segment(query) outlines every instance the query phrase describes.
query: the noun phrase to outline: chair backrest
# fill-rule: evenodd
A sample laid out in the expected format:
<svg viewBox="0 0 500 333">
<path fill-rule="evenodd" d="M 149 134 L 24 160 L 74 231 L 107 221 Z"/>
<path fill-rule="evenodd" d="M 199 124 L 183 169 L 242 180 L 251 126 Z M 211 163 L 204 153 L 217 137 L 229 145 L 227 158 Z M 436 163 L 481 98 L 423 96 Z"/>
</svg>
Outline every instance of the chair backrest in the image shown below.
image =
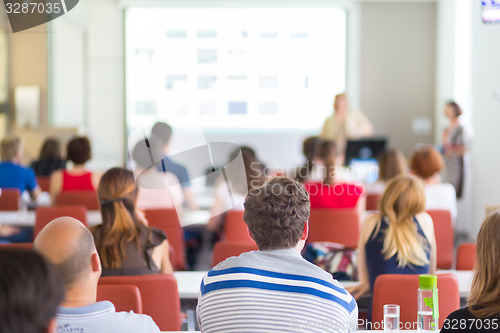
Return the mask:
<svg viewBox="0 0 500 333">
<path fill-rule="evenodd" d="M 243 219 L 243 215 L 244 211 L 240 210 L 230 210 L 225 214 L 224 229 L 223 238 L 227 241 L 235 241 L 240 242 L 255 243 L 249 236 L 247 226 Z"/>
<path fill-rule="evenodd" d="M 63 191 L 58 194 L 55 201 L 55 205 L 71 205 L 80 204 L 85 206 L 89 210 L 98 210 L 100 209 L 98 201 L 97 192 L 89 190 L 70 190 L 66 191 Z"/>
<path fill-rule="evenodd" d="M 33 248 L 33 243 L 0 243 L 0 250 L 5 249 L 15 249 L 32 250 Z"/>
<path fill-rule="evenodd" d="M 175 260 L 172 264 L 175 270 L 185 270 L 186 266 L 186 256 L 183 230 L 180 223 L 177 213 L 175 209 L 145 209 L 145 218 L 148 220 L 149 226 L 157 228 L 164 231 L 168 238 L 170 245 L 174 248 L 175 256 Z"/>
<path fill-rule="evenodd" d="M 39 186 L 41 190 L 45 192 L 49 192 L 50 188 L 50 176 L 37 176 L 36 179 Z"/>
<path fill-rule="evenodd" d="M 308 242 L 328 241 L 343 244 L 351 248 L 357 248 L 357 246 L 360 230 L 359 214 L 356 208 L 350 208 L 348 209 L 311 209 L 309 221 L 309 231 Z"/>
<path fill-rule="evenodd" d="M 375 211 L 379 210 L 379 203 L 381 198 L 381 194 L 377 193 L 368 193 L 366 196 L 366 210 L 369 211 Z"/>
<path fill-rule="evenodd" d="M 473 270 L 474 268 L 476 257 L 476 243 L 463 243 L 458 246 L 457 253 L 456 270 Z"/>
<path fill-rule="evenodd" d="M 83 205 L 64 205 L 60 206 L 50 206 L 52 207 L 44 206 L 38 207 L 36 210 L 36 215 L 34 231 L 34 239 L 42 229 L 50 222 L 54 219 L 60 217 L 65 216 L 69 216 L 74 218 L 80 221 L 86 226 L 88 226 L 87 219 L 87 208 Z"/>
<path fill-rule="evenodd" d="M 230 257 L 239 255 L 242 253 L 251 251 L 258 250 L 257 245 L 254 243 L 243 242 L 225 241 L 220 241 L 215 244 L 213 250 L 212 267 L 216 266 L 219 263 Z"/>
<path fill-rule="evenodd" d="M 119 312 L 123 311 L 127 312 L 132 311 L 135 313 L 142 314 L 143 312 L 141 295 L 138 287 L 134 285 L 118 284 L 100 284 L 97 288 L 97 301 L 103 301 L 107 300 L 114 304 L 116 311 Z"/>
<path fill-rule="evenodd" d="M 108 276 L 99 278 L 99 284 L 114 284 L 112 285 L 120 284 L 133 285 L 137 286 L 140 292 L 142 303 L 143 313 L 151 316 L 160 329 L 160 331 L 180 331 L 181 325 L 180 302 L 176 278 L 172 275 L 168 274 L 159 274 L 155 275 L 125 276 Z"/>
<path fill-rule="evenodd" d="M 1 189 L 0 198 L 0 210 L 5 211 L 14 211 L 19 210 L 20 192 L 18 189 L 8 188 L 3 188 Z"/>
<path fill-rule="evenodd" d="M 436 263 L 438 269 L 451 269 L 453 263 L 454 251 L 454 229 L 451 214 L 448 210 L 428 210 L 427 212 L 431 217 L 433 219 L 436 242 L 437 256 Z"/>
<path fill-rule="evenodd" d="M 406 325 L 410 329 L 417 330 L 413 325 L 417 320 L 418 302 L 417 298 L 419 283 L 419 275 L 415 274 L 385 274 L 377 277 L 372 294 L 372 322 L 382 323 L 383 319 L 383 305 L 388 304 L 396 304 L 400 305 L 400 322 L 402 326 Z M 452 274 L 438 274 L 438 281 L 439 319 L 439 326 L 442 327 L 445 319 L 452 312 L 460 308 L 460 296 L 458 282 L 456 276 Z"/>
</svg>

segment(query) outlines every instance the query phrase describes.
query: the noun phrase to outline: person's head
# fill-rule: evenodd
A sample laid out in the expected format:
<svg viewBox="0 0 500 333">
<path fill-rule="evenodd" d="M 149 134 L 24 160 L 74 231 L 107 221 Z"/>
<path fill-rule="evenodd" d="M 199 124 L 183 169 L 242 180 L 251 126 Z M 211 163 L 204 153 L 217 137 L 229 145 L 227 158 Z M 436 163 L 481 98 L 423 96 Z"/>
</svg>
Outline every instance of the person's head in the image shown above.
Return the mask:
<svg viewBox="0 0 500 333">
<path fill-rule="evenodd" d="M 462 110 L 460 106 L 454 101 L 448 101 L 445 105 L 445 114 L 448 118 L 452 119 L 460 117 L 462 114 Z"/>
<path fill-rule="evenodd" d="M 95 289 L 101 273 L 101 268 L 93 237 L 89 230 L 79 221 L 66 215 L 65 217 L 56 218 L 44 227 L 37 236 L 34 242 L 34 249 L 45 257 L 50 262 L 54 265 L 64 284 L 66 291 L 70 291 L 75 289 L 91 287 Z"/>
<path fill-rule="evenodd" d="M 405 157 L 399 150 L 395 149 L 389 149 L 381 152 L 378 158 L 379 172 L 379 180 L 386 182 L 392 178 L 399 175 L 408 173 L 408 164 Z"/>
<path fill-rule="evenodd" d="M 18 162 L 20 158 L 20 139 L 17 137 L 5 137 L 1 142 L 0 156 L 2 161 L 7 162 Z"/>
<path fill-rule="evenodd" d="M 305 182 L 309 176 L 311 172 L 314 165 L 314 161 L 317 155 L 318 146 L 322 140 L 316 136 L 306 138 L 303 142 L 302 152 L 306 159 L 305 165 L 304 165 L 298 169 L 295 179 L 299 182 Z"/>
<path fill-rule="evenodd" d="M 435 147 L 428 145 L 419 148 L 414 152 L 411 158 L 410 165 L 411 171 L 417 176 L 423 179 L 423 180 L 427 180 L 437 175 L 444 167 L 444 160 L 441 154 Z"/>
<path fill-rule="evenodd" d="M 395 255 L 397 255 L 398 265 L 403 267 L 409 264 L 420 266 L 430 263 L 425 253 L 429 245 L 426 242 L 418 233 L 412 217 L 425 211 L 425 191 L 423 182 L 419 178 L 409 175 L 400 175 L 391 179 L 388 183 L 380 201 L 380 214 L 389 224 L 385 237 L 383 247 L 384 258 L 388 259 Z M 380 226 L 381 221 L 378 222 L 377 231 Z"/>
<path fill-rule="evenodd" d="M 348 110 L 348 101 L 347 97 L 345 93 L 341 93 L 343 94 L 338 94 L 335 96 L 334 103 L 334 109 L 336 114 L 346 114 Z"/>
<path fill-rule="evenodd" d="M 82 165 L 91 159 L 91 146 L 89 141 L 87 137 L 76 137 L 71 139 L 67 146 L 67 159 L 72 162 L 76 165 Z"/>
<path fill-rule="evenodd" d="M 136 145 L 135 145 L 131 153 L 131 157 L 136 163 L 138 167 L 142 169 L 146 169 L 152 167 L 156 167 L 157 163 L 161 160 L 163 153 L 163 144 L 159 139 L 155 137 L 141 139 Z"/>
<path fill-rule="evenodd" d="M 310 212 L 310 207 L 309 196 L 307 192 L 301 184 L 294 180 L 286 177 L 278 177 L 269 181 L 262 186 L 249 191 L 244 204 L 245 208 L 243 218 L 248 227 L 249 232 L 260 250 L 266 250 L 281 249 L 301 247 L 306 240 L 308 231 L 307 223 Z"/>
<path fill-rule="evenodd" d="M 241 153 L 242 158 L 246 175 L 246 179 L 235 177 L 231 178 L 231 189 L 241 194 L 245 194 L 252 188 L 260 186 L 264 183 L 266 178 L 264 172 L 264 168 L 258 159 L 255 152 L 252 148 L 246 146 L 242 146 L 233 150 L 230 155 L 229 162 L 230 163 L 236 159 L 239 155 Z"/>
<path fill-rule="evenodd" d="M 333 184 L 334 180 L 335 172 L 335 162 L 337 155 L 337 146 L 335 142 L 331 140 L 322 140 L 319 145 L 317 152 L 317 157 L 322 161 L 325 168 L 325 176 L 323 180 L 324 183 L 329 185 Z"/>
<path fill-rule="evenodd" d="M 65 296 L 63 287 L 57 272 L 41 255 L 33 251 L 14 249 L 5 249 L 0 251 L 0 332 L 33 333 L 50 333 L 55 332 L 56 325 L 55 318 L 58 308 Z"/>
<path fill-rule="evenodd" d="M 60 160 L 61 158 L 61 154 L 60 145 L 58 140 L 54 138 L 49 138 L 47 139 L 46 139 L 42 146 L 39 157 L 40 160 Z"/>
<path fill-rule="evenodd" d="M 104 173 L 100 180 L 98 188 L 98 195 L 102 218 L 102 224 L 94 232 L 96 246 L 100 256 L 103 267 L 111 269 L 121 268 L 125 257 L 125 247 L 128 242 L 138 242 L 139 228 L 140 223 L 137 217 L 135 209 L 138 193 L 138 187 L 136 183 L 132 172 L 124 168 L 115 167 Z"/>
<path fill-rule="evenodd" d="M 172 134 L 172 127 L 168 124 L 164 122 L 156 122 L 152 128 L 151 132 L 151 136 L 157 137 L 156 138 L 160 141 L 163 146 L 167 146 L 169 144 Z"/>
<path fill-rule="evenodd" d="M 483 223 L 478 234 L 477 239 L 475 270 L 471 288 L 471 295 L 469 301 L 469 308 L 474 317 L 483 318 L 500 315 L 500 241 L 500 211 L 496 211 L 488 216 Z"/>
</svg>

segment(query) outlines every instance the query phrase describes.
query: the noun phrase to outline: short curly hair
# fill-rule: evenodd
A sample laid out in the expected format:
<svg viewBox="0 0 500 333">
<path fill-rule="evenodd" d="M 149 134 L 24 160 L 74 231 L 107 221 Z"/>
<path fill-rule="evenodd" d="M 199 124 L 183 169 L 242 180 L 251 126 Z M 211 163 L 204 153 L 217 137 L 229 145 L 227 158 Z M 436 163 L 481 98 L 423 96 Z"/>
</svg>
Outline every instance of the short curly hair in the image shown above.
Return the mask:
<svg viewBox="0 0 500 333">
<path fill-rule="evenodd" d="M 252 236 L 260 250 L 269 250 L 291 248 L 295 246 L 299 241 L 304 230 L 304 226 L 310 215 L 310 208 L 309 195 L 302 184 L 290 178 L 284 177 L 278 177 L 269 181 L 262 186 L 250 190 L 247 196 L 244 204 L 245 208 L 243 218 Z"/>
<path fill-rule="evenodd" d="M 419 148 L 414 152 L 411 158 L 410 167 L 414 174 L 421 178 L 425 180 L 430 178 L 441 171 L 444 167 L 444 160 L 441 154 L 435 147 L 428 145 Z"/>
</svg>

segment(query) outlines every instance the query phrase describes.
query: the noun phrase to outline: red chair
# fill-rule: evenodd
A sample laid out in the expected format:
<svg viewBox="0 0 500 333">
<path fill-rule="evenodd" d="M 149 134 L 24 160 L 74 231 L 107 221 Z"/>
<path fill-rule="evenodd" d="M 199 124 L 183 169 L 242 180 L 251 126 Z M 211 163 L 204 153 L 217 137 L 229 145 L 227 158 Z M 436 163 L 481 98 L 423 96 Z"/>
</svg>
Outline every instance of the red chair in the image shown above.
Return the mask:
<svg viewBox="0 0 500 333">
<path fill-rule="evenodd" d="M 151 316 L 161 331 L 180 331 L 182 321 L 180 309 L 180 301 L 176 279 L 173 275 L 161 274 L 155 275 L 127 276 L 113 276 L 101 277 L 99 281 L 99 285 L 133 285 L 137 286 L 140 292 L 142 303 L 143 313 Z"/>
<path fill-rule="evenodd" d="M 49 192 L 50 188 L 50 176 L 37 176 L 36 179 L 38 184 L 42 191 L 47 192 Z"/>
<path fill-rule="evenodd" d="M 88 226 L 87 219 L 87 208 L 83 205 L 62 205 L 64 206 L 41 207 L 36 208 L 36 217 L 34 229 L 34 239 L 42 229 L 50 222 L 54 219 L 60 217 L 65 216 L 69 216 L 74 218 L 80 221 L 86 226 Z"/>
<path fill-rule="evenodd" d="M 311 209 L 309 221 L 309 231 L 308 242 L 316 242 L 325 241 L 339 243 L 351 248 L 357 248 L 360 230 L 360 220 L 358 212 L 355 208 L 351 208 L 347 209 Z"/>
<path fill-rule="evenodd" d="M 243 211 L 239 210 L 230 210 L 225 214 L 224 229 L 224 239 L 227 241 L 235 241 L 239 242 L 256 243 L 249 237 L 247 226 L 243 219 Z"/>
<path fill-rule="evenodd" d="M 63 191 L 58 194 L 55 201 L 55 205 L 83 205 L 89 210 L 98 210 L 100 209 L 98 201 L 97 193 L 95 191 L 87 190 L 81 190 L 83 191 L 75 190 L 69 191 Z"/>
<path fill-rule="evenodd" d="M 147 209 L 145 212 L 145 216 L 149 223 L 149 226 L 157 228 L 164 231 L 168 238 L 170 245 L 174 248 L 175 260 L 172 264 L 175 270 L 185 270 L 186 266 L 186 255 L 185 250 L 184 235 L 182 227 L 181 227 L 177 213 L 175 209 Z"/>
<path fill-rule="evenodd" d="M 460 244 L 457 250 L 457 255 L 456 270 L 473 270 L 474 268 L 476 257 L 476 243 L 464 243 Z"/>
<path fill-rule="evenodd" d="M 97 288 L 97 301 L 109 301 L 114 304 L 116 311 L 119 312 L 123 311 L 127 312 L 132 311 L 135 313 L 142 314 L 143 312 L 142 305 L 142 301 L 140 292 L 137 286 L 133 285 L 119 284 L 115 285 L 111 284 L 100 284 Z"/>
<path fill-rule="evenodd" d="M 219 263 L 230 257 L 239 255 L 245 252 L 253 251 L 254 250 L 258 250 L 256 243 L 241 242 L 225 241 L 220 241 L 215 244 L 213 250 L 212 267 L 216 266 Z"/>
<path fill-rule="evenodd" d="M 396 304 L 400 305 L 400 323 L 411 329 L 417 329 L 414 324 L 417 320 L 417 311 L 418 307 L 417 292 L 419 285 L 417 274 L 385 274 L 377 277 L 372 295 L 372 322 L 380 324 L 383 320 L 383 305 L 388 304 Z M 439 317 L 439 326 L 442 327 L 444 321 L 449 314 L 460 308 L 460 296 L 458 282 L 456 276 L 452 274 L 438 274 L 438 281 Z"/>
<path fill-rule="evenodd" d="M 0 198 L 0 210 L 3 211 L 15 211 L 19 210 L 19 204 L 21 195 L 19 190 L 18 189 L 8 188 L 3 188 L 1 189 Z"/>
<path fill-rule="evenodd" d="M 5 249 L 17 249 L 32 250 L 33 248 L 33 243 L 0 243 L 0 250 Z"/>
<path fill-rule="evenodd" d="M 454 229 L 450 212 L 446 210 L 428 210 L 427 212 L 433 220 L 434 224 L 434 228 L 437 247 L 437 259 L 436 261 L 438 269 L 451 269 L 453 263 L 454 251 Z"/>
<path fill-rule="evenodd" d="M 371 193 L 366 195 L 366 210 L 369 211 L 378 211 L 379 209 L 379 203 L 381 198 L 381 194 L 377 193 Z"/>
</svg>

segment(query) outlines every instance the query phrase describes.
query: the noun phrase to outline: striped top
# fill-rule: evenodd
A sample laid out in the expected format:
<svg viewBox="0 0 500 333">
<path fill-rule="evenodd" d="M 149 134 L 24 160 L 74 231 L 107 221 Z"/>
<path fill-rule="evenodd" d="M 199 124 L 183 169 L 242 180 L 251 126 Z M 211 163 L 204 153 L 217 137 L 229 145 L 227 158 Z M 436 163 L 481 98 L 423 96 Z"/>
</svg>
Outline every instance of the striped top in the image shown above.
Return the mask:
<svg viewBox="0 0 500 333">
<path fill-rule="evenodd" d="M 292 249 L 265 251 L 251 251 L 236 257 L 229 258 L 209 271 L 202 281 L 197 309 L 198 321 L 204 332 L 344 332 L 355 332 L 358 314 L 356 301 L 330 274 L 303 259 L 298 252 Z"/>
</svg>

